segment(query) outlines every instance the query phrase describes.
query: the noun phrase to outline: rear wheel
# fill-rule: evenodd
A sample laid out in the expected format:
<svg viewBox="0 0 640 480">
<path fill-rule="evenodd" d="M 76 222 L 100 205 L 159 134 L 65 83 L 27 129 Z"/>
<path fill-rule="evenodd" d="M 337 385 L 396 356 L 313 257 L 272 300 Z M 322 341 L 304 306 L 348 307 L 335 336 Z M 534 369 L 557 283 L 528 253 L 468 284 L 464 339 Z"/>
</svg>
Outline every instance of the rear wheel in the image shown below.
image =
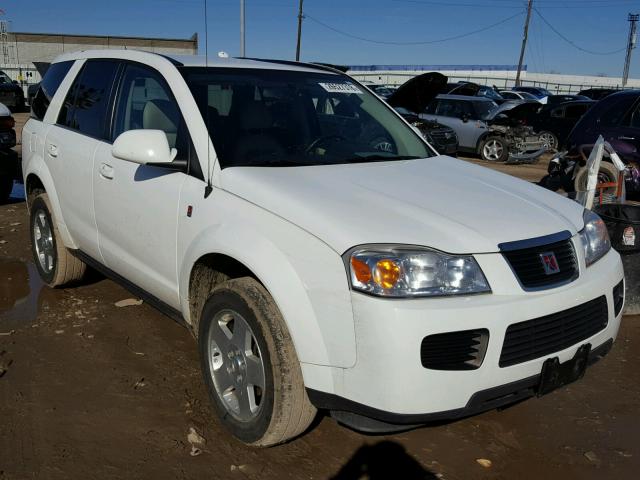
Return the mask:
<svg viewBox="0 0 640 480">
<path fill-rule="evenodd" d="M 492 136 L 487 138 L 482 144 L 480 149 L 480 153 L 483 160 L 494 162 L 505 162 L 508 158 L 508 146 L 504 138 Z"/>
<path fill-rule="evenodd" d="M 263 286 L 251 277 L 246 277 L 227 281 L 213 290 L 203 309 L 200 322 L 198 339 L 203 375 L 215 410 L 220 421 L 236 438 L 250 445 L 266 447 L 284 442 L 302 433 L 310 424 L 315 416 L 316 410 L 309 401 L 305 389 L 300 366 L 292 341 L 284 321 L 273 300 Z"/>
<path fill-rule="evenodd" d="M 87 268 L 86 264 L 71 254 L 61 241 L 57 225 L 53 218 L 51 206 L 47 194 L 41 192 L 33 201 L 30 208 L 30 226 L 33 257 L 40 276 L 51 287 L 61 287 L 79 281 L 83 278 Z"/>
</svg>

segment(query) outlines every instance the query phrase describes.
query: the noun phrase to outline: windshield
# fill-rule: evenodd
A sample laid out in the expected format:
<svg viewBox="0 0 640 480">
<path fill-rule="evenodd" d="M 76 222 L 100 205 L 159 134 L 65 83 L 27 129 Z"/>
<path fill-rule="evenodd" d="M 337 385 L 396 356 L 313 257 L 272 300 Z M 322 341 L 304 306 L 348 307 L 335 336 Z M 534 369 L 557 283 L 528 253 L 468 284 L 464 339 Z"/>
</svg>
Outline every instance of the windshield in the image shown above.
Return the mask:
<svg viewBox="0 0 640 480">
<path fill-rule="evenodd" d="M 0 71 L 0 83 L 12 83 L 12 81 L 10 77 L 5 73 L 2 71 Z"/>
<path fill-rule="evenodd" d="M 484 102 L 477 101 L 479 102 L 474 102 L 474 106 L 476 111 L 477 117 L 482 120 L 486 120 L 492 118 L 494 113 L 498 109 L 498 105 L 492 101 L 482 101 Z"/>
<path fill-rule="evenodd" d="M 182 67 L 181 72 L 191 90 L 206 123 L 222 168 L 233 166 L 284 166 L 313 165 L 416 159 L 432 156 L 432 152 L 420 137 L 380 100 L 345 76 L 326 73 L 257 69 Z"/>
<path fill-rule="evenodd" d="M 523 99 L 536 100 L 537 100 L 537 97 L 531 93 L 522 91 L 520 94 L 521 95 Z"/>
</svg>

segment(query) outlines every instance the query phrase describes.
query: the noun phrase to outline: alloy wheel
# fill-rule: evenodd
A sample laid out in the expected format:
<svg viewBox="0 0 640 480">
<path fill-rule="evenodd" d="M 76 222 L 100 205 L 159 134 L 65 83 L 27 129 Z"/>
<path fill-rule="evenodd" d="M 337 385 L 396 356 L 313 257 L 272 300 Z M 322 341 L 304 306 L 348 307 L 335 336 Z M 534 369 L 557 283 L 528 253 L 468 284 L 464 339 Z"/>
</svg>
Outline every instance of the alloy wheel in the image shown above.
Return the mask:
<svg viewBox="0 0 640 480">
<path fill-rule="evenodd" d="M 37 257 L 41 268 L 47 274 L 53 271 L 55 261 L 55 248 L 53 240 L 52 229 L 46 213 L 42 210 L 39 210 L 35 213 L 33 227 L 33 239 Z"/>
<path fill-rule="evenodd" d="M 207 351 L 210 373 L 218 396 L 225 408 L 233 418 L 241 422 L 247 422 L 257 417 L 264 397 L 265 381 L 265 371 L 263 358 L 255 336 L 247 321 L 236 311 L 228 309 L 218 312 L 215 316 L 208 331 Z"/>
</svg>

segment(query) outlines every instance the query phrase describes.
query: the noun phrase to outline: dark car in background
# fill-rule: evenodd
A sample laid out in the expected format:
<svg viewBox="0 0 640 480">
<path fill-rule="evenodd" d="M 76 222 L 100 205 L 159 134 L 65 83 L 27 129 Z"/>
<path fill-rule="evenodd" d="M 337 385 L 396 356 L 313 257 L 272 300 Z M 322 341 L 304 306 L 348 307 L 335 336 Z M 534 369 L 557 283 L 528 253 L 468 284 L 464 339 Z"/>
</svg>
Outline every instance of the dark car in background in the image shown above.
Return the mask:
<svg viewBox="0 0 640 480">
<path fill-rule="evenodd" d="M 547 105 L 556 105 L 561 103 L 577 101 L 591 100 L 591 98 L 581 95 L 562 94 L 558 95 L 552 95 L 547 98 Z"/>
<path fill-rule="evenodd" d="M 549 149 L 559 149 L 565 142 L 569 134 L 579 120 L 596 102 L 588 99 L 579 101 L 571 101 L 558 104 L 548 104 L 542 108 L 539 112 L 531 117 L 528 121 Z"/>
<path fill-rule="evenodd" d="M 620 91 L 619 89 L 611 88 L 591 88 L 589 89 L 585 89 L 578 92 L 578 95 L 585 96 L 593 100 L 600 100 L 612 94 Z"/>
<path fill-rule="evenodd" d="M 11 108 L 15 111 L 22 111 L 25 107 L 25 99 L 23 89 L 19 86 L 18 82 L 13 80 L 4 72 L 0 70 L 0 102 L 6 106 Z"/>
<path fill-rule="evenodd" d="M 15 121 L 7 107 L 0 105 L 0 204 L 5 202 L 8 198 L 12 190 L 14 179 L 18 177 L 19 164 L 17 153 L 12 149 L 16 144 Z"/>
<path fill-rule="evenodd" d="M 596 103 L 576 124 L 569 135 L 567 142 L 568 152 L 576 157 L 580 155 L 580 150 L 585 150 L 585 146 L 593 145 L 600 134 L 610 143 L 627 167 L 625 171 L 625 178 L 627 193 L 636 198 L 640 195 L 640 90 L 627 90 L 611 94 Z"/>
</svg>

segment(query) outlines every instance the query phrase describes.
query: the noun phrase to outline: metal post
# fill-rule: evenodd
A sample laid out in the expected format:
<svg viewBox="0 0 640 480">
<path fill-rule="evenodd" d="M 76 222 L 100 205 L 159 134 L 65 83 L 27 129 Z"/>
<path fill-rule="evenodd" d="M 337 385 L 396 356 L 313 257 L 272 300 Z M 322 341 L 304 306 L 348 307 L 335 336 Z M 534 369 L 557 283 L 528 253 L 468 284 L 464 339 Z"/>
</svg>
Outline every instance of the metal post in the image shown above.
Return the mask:
<svg viewBox="0 0 640 480">
<path fill-rule="evenodd" d="M 302 21 L 304 17 L 303 12 L 303 0 L 299 0 L 298 24 L 297 33 L 296 57 L 296 61 L 300 61 L 301 38 Z"/>
<path fill-rule="evenodd" d="M 526 47 L 528 36 L 528 31 L 532 9 L 533 0 L 528 0 L 527 15 L 524 27 L 524 32 L 521 49 L 518 66 L 516 78 L 515 83 L 516 86 L 520 86 L 520 79 Z"/>
<path fill-rule="evenodd" d="M 245 58 L 245 0 L 240 0 L 240 56 Z"/>
<path fill-rule="evenodd" d="M 625 87 L 627 83 L 629 72 L 632 51 L 635 47 L 636 43 L 636 33 L 637 23 L 640 17 L 638 14 L 634 14 L 628 13 L 628 20 L 630 23 L 630 28 L 626 55 L 624 68 L 622 80 L 622 86 Z"/>
</svg>

